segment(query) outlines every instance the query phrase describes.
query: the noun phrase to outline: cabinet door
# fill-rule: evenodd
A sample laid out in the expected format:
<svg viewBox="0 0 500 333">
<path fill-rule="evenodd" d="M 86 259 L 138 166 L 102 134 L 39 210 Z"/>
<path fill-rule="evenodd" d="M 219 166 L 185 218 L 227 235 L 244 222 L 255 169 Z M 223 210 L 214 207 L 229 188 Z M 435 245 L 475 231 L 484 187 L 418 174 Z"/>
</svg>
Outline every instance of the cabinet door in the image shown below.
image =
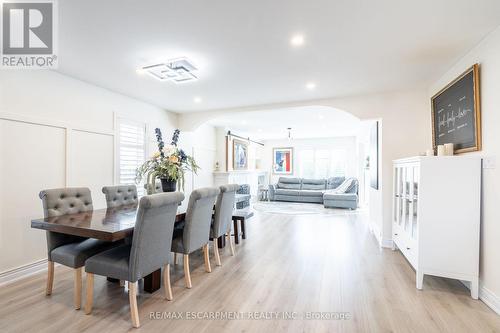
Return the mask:
<svg viewBox="0 0 500 333">
<path fill-rule="evenodd" d="M 416 244 L 418 229 L 418 195 L 419 191 L 420 179 L 419 164 L 411 164 L 407 166 L 405 178 L 405 222 L 403 230 L 406 237 L 409 241 L 409 246 L 410 244 L 412 248 Z"/>
<path fill-rule="evenodd" d="M 397 165 L 395 165 L 393 169 L 393 210 L 392 214 L 393 216 L 392 231 L 393 235 L 393 239 L 395 242 L 400 232 L 399 229 L 400 229 L 399 224 L 401 220 L 402 210 L 401 198 L 402 196 L 402 180 L 401 178 L 402 168 Z"/>
<path fill-rule="evenodd" d="M 398 182 L 397 189 L 398 187 L 397 200 L 397 224 L 399 229 L 403 228 L 404 214 L 404 204 L 403 206 L 404 198 L 404 186 L 405 168 L 404 168 L 400 166 L 396 169 L 398 169 Z"/>
<path fill-rule="evenodd" d="M 412 214 L 411 223 L 410 238 L 416 241 L 418 230 L 418 206 L 419 202 L 418 198 L 419 196 L 420 174 L 420 169 L 418 165 L 414 165 L 413 168 L 413 173 L 412 200 L 411 198 L 412 204 Z"/>
<path fill-rule="evenodd" d="M 404 215 L 402 227 L 406 235 L 410 234 L 412 214 L 412 209 L 411 202 L 412 204 L 411 196 L 412 198 L 413 176 L 413 169 L 410 165 L 406 165 L 404 171 L 404 184 L 403 203 L 404 207 L 403 208 Z"/>
</svg>

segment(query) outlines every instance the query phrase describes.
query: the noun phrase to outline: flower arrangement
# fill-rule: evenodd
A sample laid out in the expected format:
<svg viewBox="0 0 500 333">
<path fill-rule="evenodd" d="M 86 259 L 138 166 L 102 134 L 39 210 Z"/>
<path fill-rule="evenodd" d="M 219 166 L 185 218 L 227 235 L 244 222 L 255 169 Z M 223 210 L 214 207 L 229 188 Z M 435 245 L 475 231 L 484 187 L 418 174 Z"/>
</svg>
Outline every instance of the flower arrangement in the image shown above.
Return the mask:
<svg viewBox="0 0 500 333">
<path fill-rule="evenodd" d="M 136 170 L 136 183 L 140 183 L 144 179 L 146 179 L 147 184 L 154 188 L 156 178 L 169 182 L 177 183 L 178 187 L 184 190 L 185 176 L 186 171 L 191 171 L 195 173 L 200 169 L 193 157 L 189 156 L 181 149 L 177 147 L 180 132 L 177 128 L 174 132 L 170 146 L 165 144 L 162 138 L 161 130 L 157 128 L 155 130 L 158 148 L 158 151 L 148 160 Z"/>
</svg>

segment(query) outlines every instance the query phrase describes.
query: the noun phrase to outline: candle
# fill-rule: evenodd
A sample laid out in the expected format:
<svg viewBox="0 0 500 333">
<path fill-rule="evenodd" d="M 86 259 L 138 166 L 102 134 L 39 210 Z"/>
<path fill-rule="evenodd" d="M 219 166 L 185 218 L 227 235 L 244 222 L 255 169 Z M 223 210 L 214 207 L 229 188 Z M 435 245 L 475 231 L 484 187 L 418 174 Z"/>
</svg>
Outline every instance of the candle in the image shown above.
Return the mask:
<svg viewBox="0 0 500 333">
<path fill-rule="evenodd" d="M 444 144 L 445 154 L 445 155 L 449 156 L 453 156 L 454 154 L 454 144 L 452 143 L 446 143 L 448 144 Z"/>
<path fill-rule="evenodd" d="M 445 156 L 445 149 L 444 145 L 438 145 L 437 148 L 437 156 Z"/>
</svg>

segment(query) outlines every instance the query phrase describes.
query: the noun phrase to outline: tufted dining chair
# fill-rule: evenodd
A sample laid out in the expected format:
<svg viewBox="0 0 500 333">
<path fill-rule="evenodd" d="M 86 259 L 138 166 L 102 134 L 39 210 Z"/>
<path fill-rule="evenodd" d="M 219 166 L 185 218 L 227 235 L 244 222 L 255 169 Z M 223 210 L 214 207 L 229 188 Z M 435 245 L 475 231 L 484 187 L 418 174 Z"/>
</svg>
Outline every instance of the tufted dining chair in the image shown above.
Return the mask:
<svg viewBox="0 0 500 333">
<path fill-rule="evenodd" d="M 46 231 L 48 255 L 48 274 L 46 290 L 46 295 L 52 295 L 54 275 L 54 263 L 58 263 L 73 268 L 75 277 L 74 284 L 74 307 L 78 310 L 81 306 L 82 270 L 86 259 L 115 245 L 114 244 L 97 240 L 47 231 Z M 39 194 L 43 205 L 44 217 L 48 218 L 87 212 L 91 213 L 93 209 L 91 194 L 89 188 L 61 188 L 42 190 Z"/>
<path fill-rule="evenodd" d="M 234 245 L 231 240 L 231 225 L 236 193 L 240 187 L 238 184 L 229 184 L 220 186 L 220 193 L 218 194 L 215 206 L 215 215 L 210 231 L 210 239 L 213 240 L 213 244 L 216 262 L 216 266 L 221 266 L 220 255 L 219 256 L 217 241 L 219 237 L 227 235 L 230 246 L 231 254 L 234 255 Z"/>
<path fill-rule="evenodd" d="M 172 192 L 145 196 L 140 199 L 133 236 L 131 244 L 125 244 L 100 253 L 88 259 L 85 264 L 85 270 L 87 274 L 87 293 L 85 309 L 86 314 L 91 314 L 93 299 L 93 288 L 94 274 L 113 278 L 128 281 L 130 308 L 133 327 L 140 327 L 136 297 L 138 280 L 163 267 L 163 281 L 167 300 L 172 300 L 172 294 L 170 282 L 170 262 L 171 258 L 170 251 L 175 220 L 179 203 L 184 199 L 184 194 L 180 192 Z"/>
<path fill-rule="evenodd" d="M 130 185 L 104 186 L 101 191 L 105 194 L 107 206 L 109 208 L 114 208 L 127 205 L 133 205 L 138 203 L 138 198 L 137 189 L 135 185 L 132 184 Z"/>
<path fill-rule="evenodd" d="M 163 191 L 162 186 L 160 181 L 156 181 L 153 187 L 150 183 L 148 183 L 144 184 L 144 189 L 145 189 L 147 194 L 149 195 L 157 193 L 162 193 Z"/>
<path fill-rule="evenodd" d="M 212 217 L 213 208 L 216 198 L 220 191 L 218 188 L 207 187 L 194 190 L 190 196 L 183 228 L 175 231 L 171 251 L 175 253 L 183 254 L 184 264 L 185 282 L 187 288 L 192 288 L 192 284 L 190 275 L 189 260 L 189 254 L 203 247 L 204 254 L 205 268 L 206 272 L 211 272 L 209 257 L 209 251 L 208 247 L 210 228 Z"/>
</svg>

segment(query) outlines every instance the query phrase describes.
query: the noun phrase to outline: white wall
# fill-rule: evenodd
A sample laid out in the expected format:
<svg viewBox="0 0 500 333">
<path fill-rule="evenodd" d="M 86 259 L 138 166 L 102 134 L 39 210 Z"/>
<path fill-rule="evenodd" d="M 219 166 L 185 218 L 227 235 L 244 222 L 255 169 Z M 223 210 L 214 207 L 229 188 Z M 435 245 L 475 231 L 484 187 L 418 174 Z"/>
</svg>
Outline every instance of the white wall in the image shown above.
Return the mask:
<svg viewBox="0 0 500 333">
<path fill-rule="evenodd" d="M 214 127 L 209 125 L 202 125 L 194 131 L 186 132 L 181 132 L 179 146 L 194 157 L 199 165 L 200 169 L 197 175 L 191 174 L 189 178 L 191 178 L 186 180 L 186 197 L 195 188 L 205 187 L 213 185 L 213 173 L 215 166 L 217 149 L 216 148 L 216 131 Z"/>
<path fill-rule="evenodd" d="M 267 140 L 262 142 L 265 144 L 263 151 L 262 162 L 263 170 L 268 171 L 271 175 L 271 183 L 276 183 L 281 175 L 272 175 L 273 157 L 273 148 L 286 147 L 292 147 L 294 150 L 293 165 L 293 174 L 289 177 L 300 177 L 301 173 L 299 155 L 299 151 L 305 149 L 327 149 L 331 150 L 336 149 L 345 149 L 347 152 L 346 175 L 349 176 L 358 177 L 358 170 L 357 165 L 358 159 L 357 152 L 356 137 L 333 137 L 331 138 L 292 139 L 294 140 L 283 139 L 281 140 Z"/>
<path fill-rule="evenodd" d="M 429 90 L 429 98 L 475 63 L 480 63 L 480 78 L 482 122 L 482 136 L 483 148 L 481 152 L 475 153 L 487 157 L 497 158 L 497 164 L 500 153 L 500 134 L 499 130 L 500 116 L 500 26 L 473 49 L 440 78 L 433 83 Z M 480 278 L 482 286 L 496 295 L 497 302 L 500 301 L 500 250 L 498 243 L 500 232 L 498 205 L 500 179 L 499 164 L 495 169 L 483 169 L 483 204 L 482 208 L 481 249 Z"/>
<path fill-rule="evenodd" d="M 0 78 L 0 254 L 0 273 L 47 258 L 45 232 L 30 228 L 30 219 L 43 216 L 39 194 L 40 189 L 70 186 L 85 186 L 91 189 L 95 208 L 105 207 L 105 200 L 100 188 L 104 185 L 114 184 L 117 179 L 115 164 L 115 120 L 120 117 L 147 123 L 149 153 L 156 149 L 154 127 L 160 127 L 167 139 L 177 125 L 177 115 L 140 101 L 100 88 L 52 71 L 40 70 L 2 71 Z M 203 126 L 190 133 L 181 133 L 181 144 L 189 153 L 193 153 L 203 167 L 198 177 L 185 189 L 190 192 L 192 186 L 212 186 L 212 165 L 215 154 L 215 136 L 213 127 Z M 210 178 L 205 174 L 210 170 Z"/>
</svg>

